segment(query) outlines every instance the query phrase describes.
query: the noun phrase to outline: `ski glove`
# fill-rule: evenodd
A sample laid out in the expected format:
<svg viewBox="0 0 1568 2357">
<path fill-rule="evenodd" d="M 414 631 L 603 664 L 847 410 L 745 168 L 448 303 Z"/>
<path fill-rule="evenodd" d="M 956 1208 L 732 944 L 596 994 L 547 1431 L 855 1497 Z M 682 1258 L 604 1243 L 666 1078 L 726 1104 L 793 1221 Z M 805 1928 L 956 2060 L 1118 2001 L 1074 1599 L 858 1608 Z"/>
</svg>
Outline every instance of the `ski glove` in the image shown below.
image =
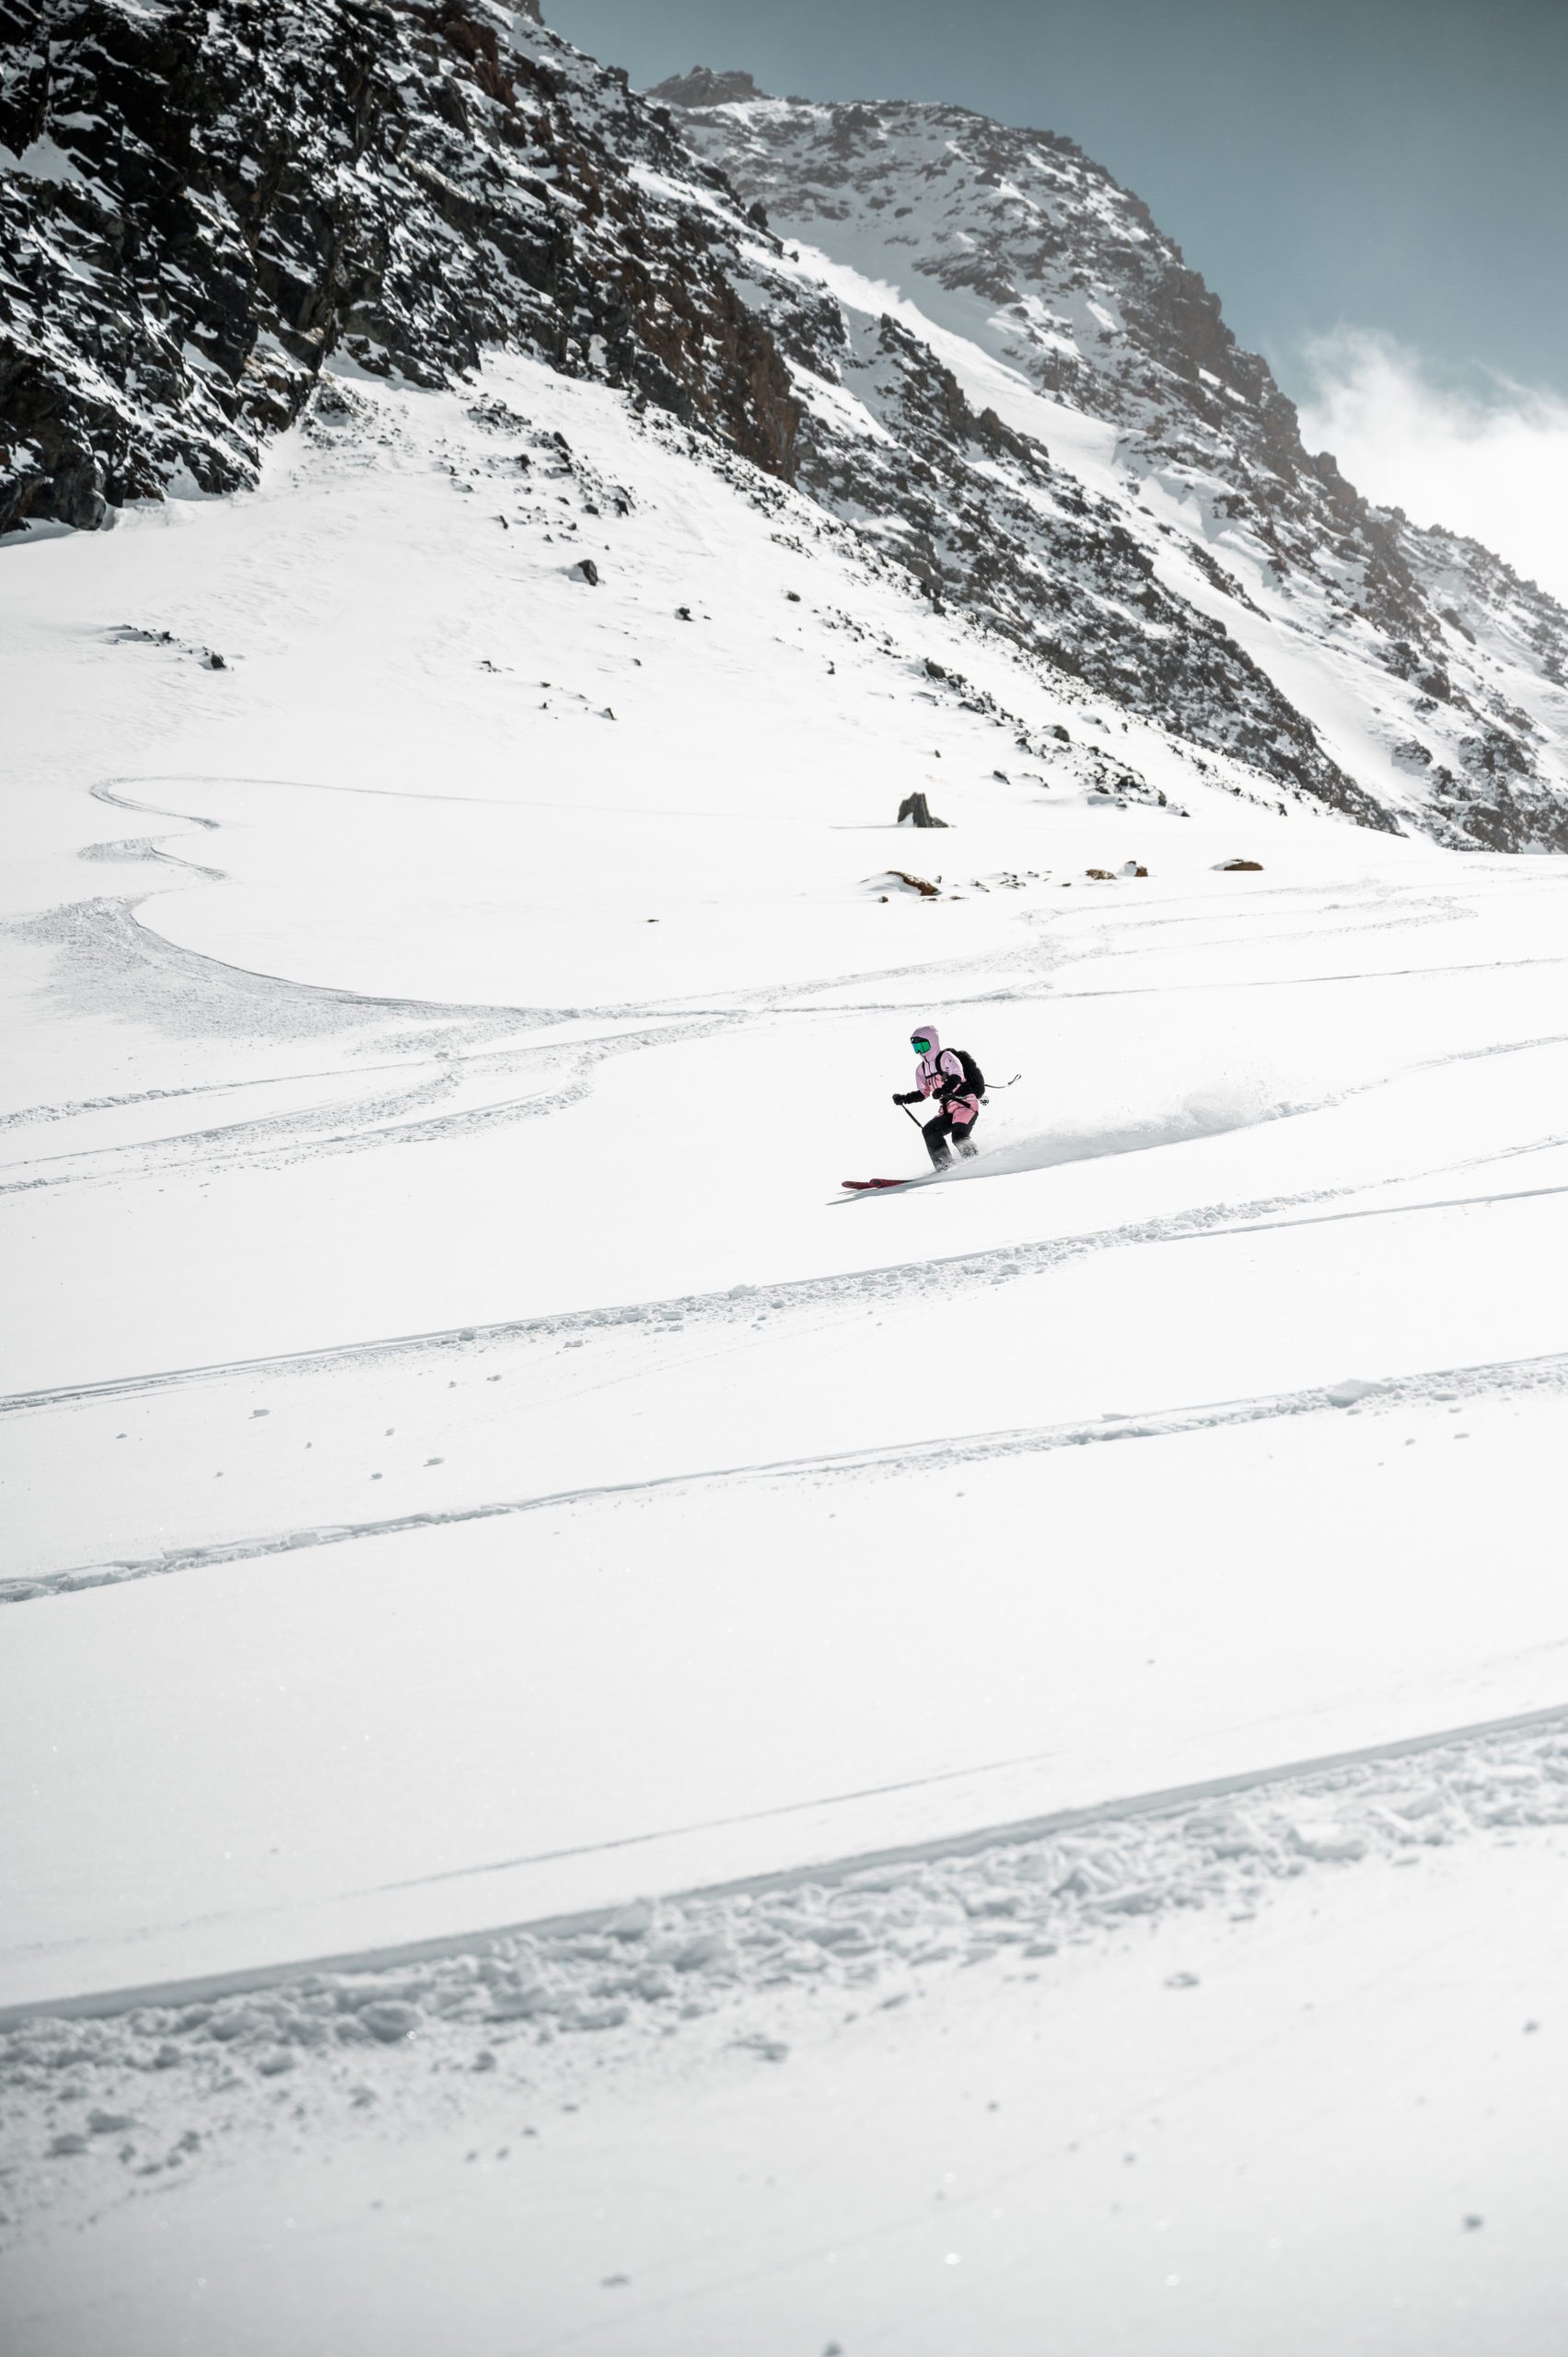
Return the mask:
<svg viewBox="0 0 1568 2357">
<path fill-rule="evenodd" d="M 920 1092 L 911 1093 L 893 1093 L 892 1101 L 896 1106 L 906 1107 L 920 1101 Z"/>
</svg>

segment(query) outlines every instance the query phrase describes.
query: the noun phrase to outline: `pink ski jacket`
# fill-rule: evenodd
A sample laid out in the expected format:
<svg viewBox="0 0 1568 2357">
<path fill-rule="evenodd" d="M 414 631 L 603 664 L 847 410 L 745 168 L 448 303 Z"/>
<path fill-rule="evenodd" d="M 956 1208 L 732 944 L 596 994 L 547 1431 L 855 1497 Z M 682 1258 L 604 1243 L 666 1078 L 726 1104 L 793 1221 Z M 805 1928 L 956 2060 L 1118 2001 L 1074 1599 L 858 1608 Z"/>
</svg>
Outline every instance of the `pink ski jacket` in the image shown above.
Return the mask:
<svg viewBox="0 0 1568 2357">
<path fill-rule="evenodd" d="M 964 1083 L 963 1063 L 954 1051 L 942 1050 L 938 1031 L 934 1025 L 924 1024 L 914 1028 L 931 1041 L 930 1052 L 917 1060 L 916 1081 L 922 1095 L 929 1098 L 948 1089 L 953 1082 Z M 980 1109 L 979 1098 L 971 1093 L 947 1097 L 947 1108 L 956 1125 L 962 1126 L 975 1120 Z"/>
</svg>

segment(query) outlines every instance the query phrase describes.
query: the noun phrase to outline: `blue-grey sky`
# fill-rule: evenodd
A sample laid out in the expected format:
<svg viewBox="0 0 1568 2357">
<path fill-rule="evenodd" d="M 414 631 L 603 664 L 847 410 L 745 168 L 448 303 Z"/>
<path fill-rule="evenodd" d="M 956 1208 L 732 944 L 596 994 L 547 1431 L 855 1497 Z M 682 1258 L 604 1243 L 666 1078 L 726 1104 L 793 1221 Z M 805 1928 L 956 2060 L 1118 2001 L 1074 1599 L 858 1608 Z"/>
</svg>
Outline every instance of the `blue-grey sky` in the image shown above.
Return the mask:
<svg viewBox="0 0 1568 2357">
<path fill-rule="evenodd" d="M 1305 343 L 1347 323 L 1414 348 L 1437 384 L 1480 386 L 1487 370 L 1568 396 L 1568 0 L 543 0 L 547 21 L 642 87 L 694 63 L 749 69 L 764 89 L 825 98 L 901 96 L 948 100 L 1071 136 L 1140 195 L 1217 293 L 1241 342 L 1266 354 L 1286 389 L 1307 401 L 1315 391 Z"/>
</svg>

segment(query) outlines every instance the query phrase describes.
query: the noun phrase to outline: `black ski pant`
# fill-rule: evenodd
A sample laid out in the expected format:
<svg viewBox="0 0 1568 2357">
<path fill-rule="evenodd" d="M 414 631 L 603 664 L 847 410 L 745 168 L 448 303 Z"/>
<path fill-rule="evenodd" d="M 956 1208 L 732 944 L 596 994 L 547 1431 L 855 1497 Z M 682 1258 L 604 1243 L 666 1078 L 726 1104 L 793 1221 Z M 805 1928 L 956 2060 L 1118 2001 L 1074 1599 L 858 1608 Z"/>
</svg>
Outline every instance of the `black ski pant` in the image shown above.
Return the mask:
<svg viewBox="0 0 1568 2357">
<path fill-rule="evenodd" d="M 940 1169 L 949 1167 L 952 1157 L 948 1141 L 956 1142 L 960 1155 L 966 1156 L 977 1151 L 970 1142 L 978 1121 L 978 1113 L 971 1120 L 957 1122 L 949 1110 L 944 1109 L 936 1117 L 921 1125 L 934 1168 Z"/>
</svg>

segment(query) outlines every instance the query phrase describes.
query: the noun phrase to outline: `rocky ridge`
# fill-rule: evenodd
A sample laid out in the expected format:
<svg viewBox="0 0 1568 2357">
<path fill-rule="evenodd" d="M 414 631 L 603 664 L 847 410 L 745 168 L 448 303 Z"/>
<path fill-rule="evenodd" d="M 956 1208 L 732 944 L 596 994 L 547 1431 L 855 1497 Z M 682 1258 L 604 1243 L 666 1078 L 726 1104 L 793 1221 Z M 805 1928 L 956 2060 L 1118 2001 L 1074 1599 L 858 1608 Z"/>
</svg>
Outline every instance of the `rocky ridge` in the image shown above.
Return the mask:
<svg viewBox="0 0 1568 2357">
<path fill-rule="evenodd" d="M 1056 409 L 1072 469 L 1071 413 L 1108 428 L 1092 478 L 1121 510 L 1122 526 L 1162 585 L 1196 600 L 1271 670 L 1271 639 L 1309 633 L 1355 681 L 1358 701 L 1386 725 L 1373 732 L 1393 776 L 1354 772 L 1401 819 L 1449 841 L 1504 849 L 1567 846 L 1568 615 L 1488 552 L 1367 504 L 1328 455 L 1304 449 L 1295 412 L 1261 359 L 1239 348 L 1213 294 L 1139 201 L 1066 137 L 1000 125 L 957 107 L 889 101 L 838 106 L 766 98 L 743 75 L 694 68 L 650 94 L 677 112 L 689 138 L 787 238 L 807 241 L 864 282 L 863 303 L 896 289 L 938 331 L 963 339 L 1040 402 L 1041 439 L 1061 459 L 1049 417 Z M 1401 796 L 1400 774 L 1420 783 Z"/>
</svg>

